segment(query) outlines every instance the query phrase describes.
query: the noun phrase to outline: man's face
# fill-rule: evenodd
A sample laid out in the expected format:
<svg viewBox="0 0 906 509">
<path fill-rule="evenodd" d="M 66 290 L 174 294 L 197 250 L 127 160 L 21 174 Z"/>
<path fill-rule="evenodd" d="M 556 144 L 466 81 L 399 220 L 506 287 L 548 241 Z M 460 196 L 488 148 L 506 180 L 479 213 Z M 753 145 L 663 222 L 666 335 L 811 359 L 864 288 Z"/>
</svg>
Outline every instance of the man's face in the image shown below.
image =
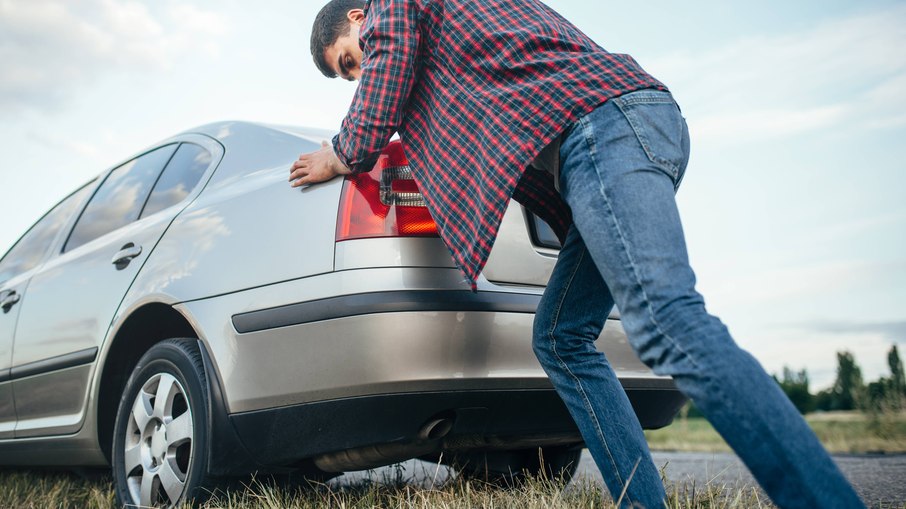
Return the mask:
<svg viewBox="0 0 906 509">
<path fill-rule="evenodd" d="M 325 49 L 325 58 L 329 65 L 338 76 L 349 81 L 357 81 L 361 75 L 361 68 L 362 52 L 359 45 L 359 38 L 360 28 L 365 16 L 363 11 L 359 9 L 353 9 L 347 15 L 350 25 L 348 33 L 338 38 L 335 43 Z"/>
</svg>

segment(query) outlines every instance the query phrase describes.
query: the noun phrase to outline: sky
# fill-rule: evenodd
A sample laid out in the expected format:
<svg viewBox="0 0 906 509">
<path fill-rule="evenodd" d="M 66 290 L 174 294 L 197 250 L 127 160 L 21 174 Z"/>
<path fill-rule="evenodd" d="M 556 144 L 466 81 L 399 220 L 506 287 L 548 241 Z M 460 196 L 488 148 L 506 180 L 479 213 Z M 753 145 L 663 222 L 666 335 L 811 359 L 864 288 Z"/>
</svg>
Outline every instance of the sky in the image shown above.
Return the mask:
<svg viewBox="0 0 906 509">
<path fill-rule="evenodd" d="M 814 389 L 833 383 L 837 351 L 852 351 L 868 381 L 887 374 L 886 353 L 893 344 L 906 344 L 906 119 L 906 2 L 830 0 L 727 2 L 717 0 L 624 2 L 604 0 L 547 0 L 549 4 L 609 51 L 628 53 L 671 89 L 689 123 L 693 153 L 678 198 L 692 264 L 709 310 L 722 318 L 738 341 L 775 374 L 785 366 L 809 371 Z M 355 84 L 322 78 L 312 63 L 308 46 L 311 24 L 322 2 L 269 0 L 253 4 L 236 0 L 0 0 L 0 205 L 0 252 L 5 252 L 29 226 L 62 197 L 97 174 L 159 140 L 195 126 L 218 120 L 243 120 L 337 129 L 355 90 Z"/>
</svg>

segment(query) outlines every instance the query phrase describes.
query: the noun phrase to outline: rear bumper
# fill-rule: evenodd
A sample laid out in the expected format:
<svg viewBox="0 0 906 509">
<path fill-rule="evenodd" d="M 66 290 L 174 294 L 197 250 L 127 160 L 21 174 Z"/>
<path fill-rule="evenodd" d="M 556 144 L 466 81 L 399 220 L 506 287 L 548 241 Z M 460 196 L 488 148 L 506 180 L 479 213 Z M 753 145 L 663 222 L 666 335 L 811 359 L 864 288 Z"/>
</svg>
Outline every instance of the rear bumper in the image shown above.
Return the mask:
<svg viewBox="0 0 906 509">
<path fill-rule="evenodd" d="M 459 272 L 454 269 L 388 268 L 336 272 L 178 305 L 201 334 L 224 392 L 228 412 L 241 413 L 279 407 L 361 396 L 432 391 L 546 389 L 551 387 L 532 350 L 532 324 L 540 290 L 510 289 L 487 284 L 476 294 L 464 290 Z M 620 379 L 657 379 L 640 361 L 629 345 L 619 320 L 608 320 L 596 346 L 604 352 Z"/>
<path fill-rule="evenodd" d="M 576 426 L 558 395 L 551 389 L 530 390 L 478 390 L 385 394 L 317 402 L 232 415 L 231 419 L 243 442 L 261 464 L 274 466 L 287 464 L 326 453 L 382 444 L 411 444 L 419 441 L 419 433 L 427 423 L 441 416 L 453 419 L 452 428 L 437 447 L 443 450 L 467 450 L 514 447 L 510 444 L 549 444 L 578 443 L 582 441 Z M 669 424 L 685 400 L 669 380 L 629 381 L 624 387 L 643 427 L 656 428 Z"/>
<path fill-rule="evenodd" d="M 192 321 L 210 355 L 212 378 L 222 390 L 223 412 L 260 464 L 285 465 L 300 459 L 379 444 L 405 443 L 418 433 L 425 422 L 438 414 L 453 415 L 454 426 L 442 447 L 452 448 L 467 443 L 480 448 L 490 436 L 504 445 L 523 435 L 579 440 L 575 427 L 532 351 L 533 318 L 541 289 L 507 288 L 483 282 L 476 294 L 464 290 L 458 270 L 419 268 L 378 268 L 340 271 L 177 305 Z M 618 320 L 608 320 L 595 345 L 604 353 L 624 386 L 644 427 L 653 428 L 668 424 L 684 400 L 669 378 L 655 376 L 635 355 Z"/>
<path fill-rule="evenodd" d="M 507 311 L 433 311 L 425 310 L 360 314 L 239 333 L 235 336 L 233 363 L 229 371 L 222 371 L 231 412 L 236 413 L 329 400 L 385 394 L 437 391 L 548 389 L 552 386 L 532 351 L 532 313 Z M 659 380 L 638 359 L 629 346 L 619 321 L 608 320 L 597 344 L 606 355 L 621 380 Z"/>
</svg>

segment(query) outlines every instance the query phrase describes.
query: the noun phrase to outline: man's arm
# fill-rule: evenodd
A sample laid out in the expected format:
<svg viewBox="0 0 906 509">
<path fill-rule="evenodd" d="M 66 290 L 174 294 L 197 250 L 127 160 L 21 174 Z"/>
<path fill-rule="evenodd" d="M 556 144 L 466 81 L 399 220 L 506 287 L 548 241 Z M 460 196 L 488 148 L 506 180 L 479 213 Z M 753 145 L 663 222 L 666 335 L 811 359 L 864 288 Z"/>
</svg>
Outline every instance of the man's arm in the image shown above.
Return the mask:
<svg viewBox="0 0 906 509">
<path fill-rule="evenodd" d="M 330 156 L 334 155 L 341 166 L 353 173 L 368 171 L 373 167 L 383 149 L 399 128 L 404 107 L 414 84 L 419 41 L 418 20 L 418 3 L 414 0 L 373 0 L 367 17 L 375 20 L 360 34 L 364 44 L 361 79 L 348 113 L 342 123 L 340 133 L 333 138 L 333 154 L 324 154 L 324 150 L 302 156 L 294 165 L 290 181 L 296 179 L 293 186 L 325 181 L 339 173 L 330 168 Z"/>
<path fill-rule="evenodd" d="M 349 111 L 342 124 L 340 132 L 333 140 L 334 149 L 340 161 L 355 173 L 371 170 L 383 149 L 399 128 L 404 107 L 414 84 L 419 41 L 419 12 L 416 0 L 373 0 L 367 16 L 375 21 L 363 31 L 361 38 L 364 44 L 361 80 Z"/>
</svg>

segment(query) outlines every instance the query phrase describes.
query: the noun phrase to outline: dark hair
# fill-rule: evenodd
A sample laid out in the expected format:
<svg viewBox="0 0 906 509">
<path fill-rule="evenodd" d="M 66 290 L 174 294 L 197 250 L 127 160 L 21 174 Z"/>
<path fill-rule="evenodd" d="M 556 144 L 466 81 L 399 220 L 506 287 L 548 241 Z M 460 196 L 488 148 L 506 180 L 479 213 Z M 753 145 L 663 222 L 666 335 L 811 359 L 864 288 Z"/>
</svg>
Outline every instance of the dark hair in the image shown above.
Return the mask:
<svg viewBox="0 0 906 509">
<path fill-rule="evenodd" d="M 325 50 L 336 42 L 338 38 L 349 33 L 350 24 L 347 15 L 350 10 L 364 8 L 364 0 L 332 0 L 320 10 L 315 19 L 312 30 L 311 39 L 311 52 L 315 63 L 322 74 L 329 78 L 337 78 L 337 73 L 332 70 L 325 59 Z"/>
</svg>

